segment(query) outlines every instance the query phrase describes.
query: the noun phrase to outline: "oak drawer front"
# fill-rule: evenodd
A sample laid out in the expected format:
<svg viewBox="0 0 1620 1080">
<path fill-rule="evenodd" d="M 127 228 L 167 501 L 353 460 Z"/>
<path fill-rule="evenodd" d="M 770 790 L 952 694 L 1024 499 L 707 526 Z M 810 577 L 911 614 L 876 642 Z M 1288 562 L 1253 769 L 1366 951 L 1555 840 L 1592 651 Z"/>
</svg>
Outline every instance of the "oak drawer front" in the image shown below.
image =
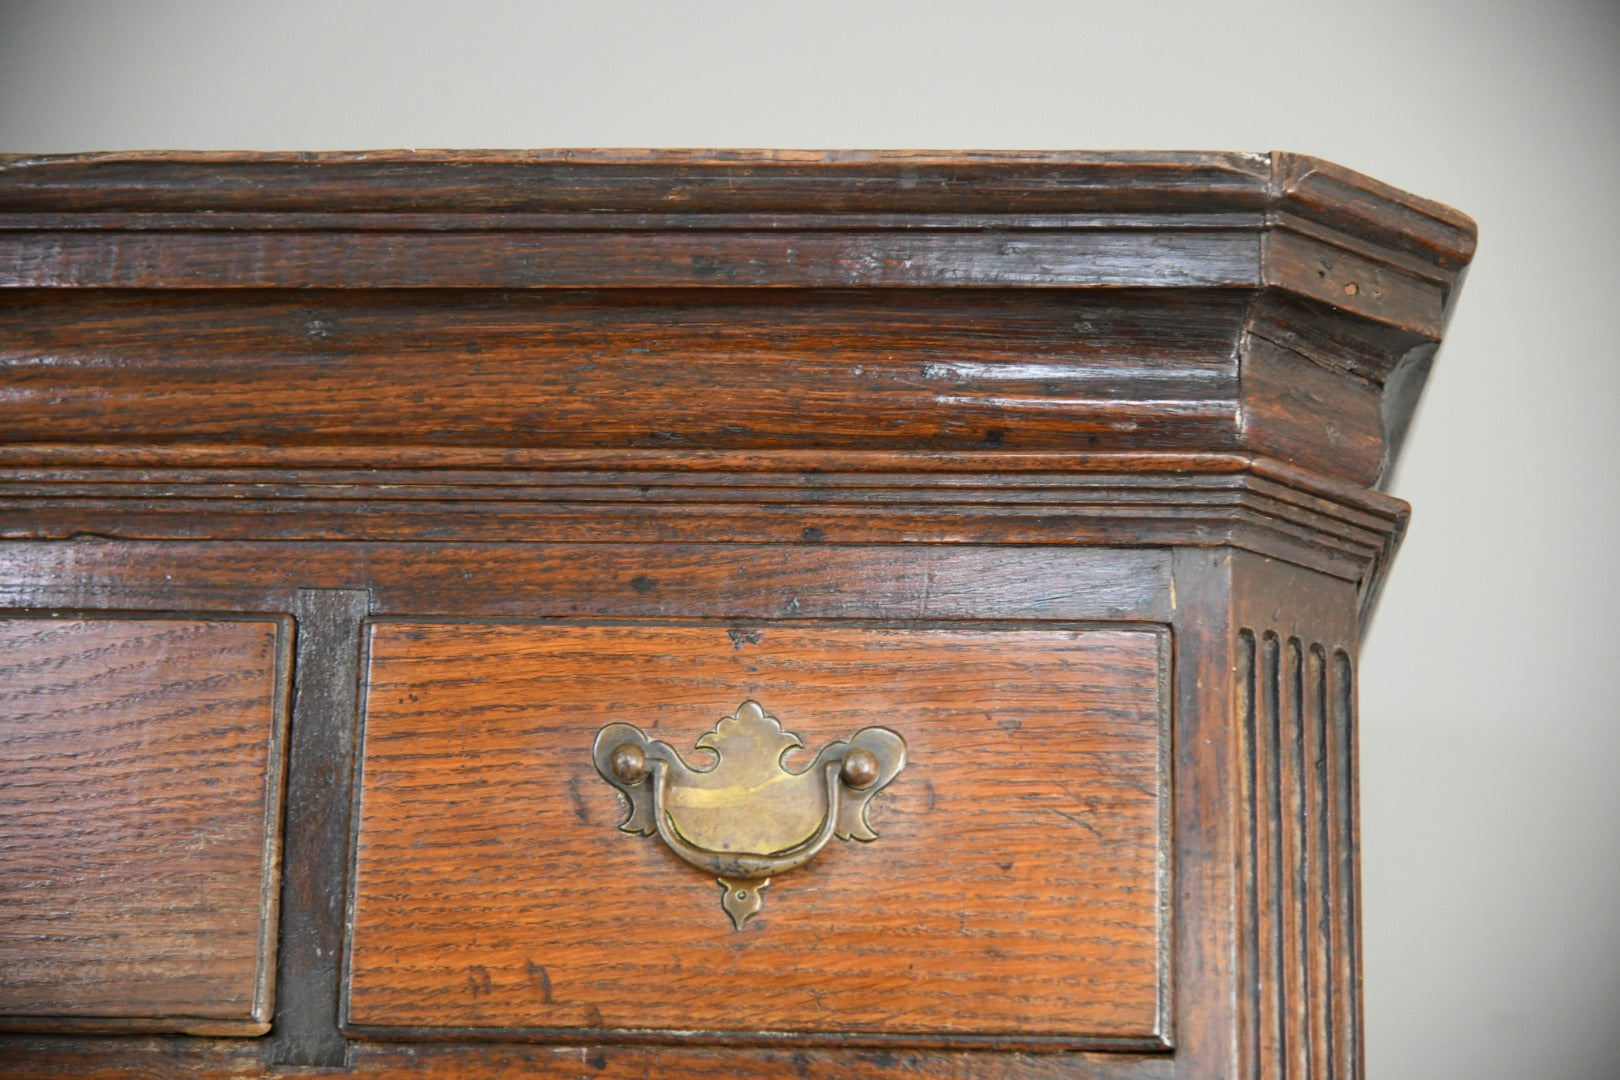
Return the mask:
<svg viewBox="0 0 1620 1080">
<path fill-rule="evenodd" d="M 1159 1048 L 1165 1028 L 1168 633 L 1156 627 L 932 628 L 789 624 L 485 624 L 378 621 L 369 626 L 344 1016 L 350 1032 L 383 1037 L 444 1030 L 506 1038 L 668 1038 L 668 1033 L 961 1044 L 991 1039 L 1080 1046 Z M 717 879 L 679 860 L 656 838 L 620 832 L 627 806 L 592 765 L 594 733 L 611 722 L 635 723 L 697 765 L 709 756 L 692 744 L 746 700 L 757 701 L 806 744 L 784 763 L 803 770 L 816 748 L 877 723 L 904 736 L 908 763 L 868 807 L 875 841 L 833 842 L 809 863 L 772 881 L 763 910 L 739 930 L 721 909 Z"/>
<path fill-rule="evenodd" d="M 261 1033 L 271 1019 L 279 825 L 289 626 L 277 618 L 28 618 L 0 618 L 0 1027 Z"/>
</svg>

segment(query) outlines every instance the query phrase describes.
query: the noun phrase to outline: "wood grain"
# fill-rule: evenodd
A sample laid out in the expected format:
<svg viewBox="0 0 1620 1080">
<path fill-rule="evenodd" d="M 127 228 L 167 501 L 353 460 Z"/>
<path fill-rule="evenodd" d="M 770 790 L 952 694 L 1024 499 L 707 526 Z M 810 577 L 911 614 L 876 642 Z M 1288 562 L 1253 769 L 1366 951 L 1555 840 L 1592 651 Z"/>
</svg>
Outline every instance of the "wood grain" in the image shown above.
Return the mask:
<svg viewBox="0 0 1620 1080">
<path fill-rule="evenodd" d="M 1356 812 L 1354 676 L 1356 625 L 1344 592 L 1295 568 L 1241 556 L 1236 562 L 1234 715 L 1238 721 L 1243 882 L 1241 949 L 1251 1001 L 1244 1035 L 1257 1077 L 1348 1078 L 1362 1075 L 1357 816 Z"/>
<path fill-rule="evenodd" d="M 729 151 L 454 151 L 353 154 L 100 154 L 0 159 L 0 609 L 31 615 L 124 612 L 131 641 L 77 652 L 52 691 L 105 702 L 50 729 L 0 730 L 0 751 L 40 738 L 76 768 L 0 807 L 0 842 L 31 821 L 21 851 L 68 885 L 0 912 L 0 949 L 8 917 L 85 916 L 71 934 L 26 939 L 39 963 L 0 966 L 45 1013 L 0 1015 L 0 1030 L 49 1024 L 63 1035 L 0 1035 L 0 1073 L 22 1075 L 370 1076 L 1355 1077 L 1361 1070 L 1355 855 L 1354 642 L 1408 518 L 1405 505 L 1382 494 L 1475 244 L 1468 218 L 1345 169 L 1296 154 Z M 815 744 L 891 711 L 914 745 L 912 764 L 872 808 L 879 841 L 841 844 L 771 886 L 763 916 L 733 932 L 711 882 L 649 840 L 618 834 L 618 799 L 588 765 L 589 737 L 615 707 L 683 748 L 751 692 Z M 134 1029 L 257 1032 L 270 1014 L 276 723 L 263 628 L 292 613 L 300 632 L 278 1028 L 270 1040 L 132 1037 Z M 336 1027 L 355 665 L 365 609 L 376 623 L 346 1030 Z M 112 913 L 163 923 L 122 954 L 102 948 Z M 123 660 L 195 631 L 148 687 Z M 162 949 L 163 986 L 128 989 L 134 962 Z M 178 830 L 218 818 L 225 847 L 195 848 Z M 74 878 L 80 854 L 116 860 L 104 877 Z M 213 727 L 191 728 L 195 700 L 215 703 Z M 165 773 L 171 749 L 206 767 Z"/>
<path fill-rule="evenodd" d="M 288 750 L 289 767 L 280 933 L 277 957 L 278 1005 L 266 1052 L 274 1063 L 293 1065 L 338 1065 L 344 1062 L 348 1047 L 337 1026 L 339 987 L 336 960 L 347 929 L 343 901 L 349 835 L 361 622 L 369 608 L 369 594 L 359 589 L 300 589 L 292 605 L 297 627 L 296 676 Z"/>
<path fill-rule="evenodd" d="M 1234 946 L 1240 923 L 1239 847 L 1231 809 L 1237 798 L 1232 710 L 1232 551 L 1184 548 L 1174 551 L 1174 580 L 1179 600 L 1173 621 L 1175 697 L 1173 747 L 1175 833 L 1172 972 L 1175 991 L 1172 1031 L 1180 1077 L 1247 1077 L 1239 1035 L 1250 1010 L 1249 989 Z"/>
<path fill-rule="evenodd" d="M 137 439 L 158 444 L 220 440 L 271 445 L 714 448 L 965 447 L 1105 449 L 1236 445 L 1230 421 L 1238 384 L 1234 348 L 1249 295 L 1239 291 L 1165 290 L 1158 296 L 1070 291 L 1040 294 L 922 292 L 889 298 L 852 290 L 620 289 L 597 291 L 406 290 L 180 291 L 158 298 L 147 292 L 24 290 L 0 296 L 0 367 L 8 386 L 0 411 L 11 441 L 117 444 Z"/>
<path fill-rule="evenodd" d="M 1362 406 L 1413 351 L 1402 336 L 1433 346 L 1475 236 L 1467 217 L 1337 167 L 1296 155 L 1144 154 L 621 154 L 87 157 L 0 159 L 0 280 L 8 284 L 4 368 L 16 389 L 3 418 L 24 438 L 125 442 L 133 437 L 320 445 L 462 445 L 499 431 L 494 446 L 1050 446 L 1077 450 L 1248 447 L 1366 482 L 1365 457 L 1312 452 L 1322 420 L 1309 414 L 1300 432 L 1261 395 L 1256 440 L 1232 401 L 1250 332 L 1269 329 L 1243 313 L 1281 296 L 1325 337 L 1384 343 L 1361 351 L 1371 387 L 1338 381 L 1314 402 L 1329 412 L 1341 392 L 1354 407 L 1337 420 L 1347 439 L 1380 443 L 1379 419 L 1402 431 L 1415 399 L 1393 394 L 1382 417 Z"/>
<path fill-rule="evenodd" d="M 777 229 L 727 236 L 725 253 L 716 255 L 716 238 L 697 230 L 596 234 L 567 230 L 494 230 L 464 233 L 435 230 L 362 230 L 335 239 L 304 231 L 196 231 L 184 236 L 184 257 L 170 237 L 135 230 L 111 248 L 102 235 L 71 230 L 56 234 L 48 246 L 0 231 L 0 285 L 11 287 L 181 289 L 247 288 L 308 289 L 354 286 L 366 288 L 561 288 L 662 287 L 835 288 L 1138 287 L 1160 284 L 1209 288 L 1257 286 L 1260 245 L 1255 234 L 1208 228 L 1158 236 L 1131 229 L 1093 229 L 1068 235 L 1002 235 L 984 230 L 918 231 L 897 236 L 890 230 Z"/>
<path fill-rule="evenodd" d="M 260 155 L 92 155 L 0 159 L 0 229 L 52 231 L 50 243 L 24 239 L 7 284 L 310 285 L 341 278 L 341 285 L 457 283 L 536 285 L 594 282 L 858 284 L 1156 284 L 1214 279 L 1251 282 L 1261 266 L 1258 225 L 1281 226 L 1339 250 L 1370 254 L 1395 272 L 1448 285 L 1475 246 L 1473 222 L 1457 212 L 1333 165 L 1295 154 L 1132 153 L 1037 153 L 564 151 L 528 153 Z M 569 257 L 570 233 L 631 234 L 623 243 L 593 243 L 593 259 Z M 180 261 L 151 232 L 184 231 L 198 259 Z M 88 229 L 129 231 L 120 246 L 133 258 L 113 258 Z M 875 230 L 875 243 L 857 238 L 861 227 Z"/>
<path fill-rule="evenodd" d="M 755 619 L 949 620 L 982 617 L 1078 621 L 1108 619 L 1166 620 L 1173 608 L 1169 557 L 1163 550 L 1069 546 L 1007 547 L 948 544 L 841 545 L 802 541 L 798 544 L 434 543 L 124 543 L 85 539 L 69 543 L 0 543 L 0 604 L 16 607 L 94 606 L 138 610 L 171 605 L 208 610 L 289 611 L 301 586 L 371 590 L 374 614 L 530 617 L 620 617 L 677 616 Z"/>
<path fill-rule="evenodd" d="M 102 1020 L 111 1028 L 261 1032 L 271 1013 L 285 686 L 288 663 L 283 620 L 14 618 L 0 620 L 0 1008 L 8 1027 L 91 1026 Z"/>
<path fill-rule="evenodd" d="M 733 150 L 489 150 L 293 153 L 133 152 L 0 157 L 5 168 L 0 209 L 10 212 L 261 212 L 470 214 L 559 211 L 668 214 L 696 212 L 978 212 L 1057 211 L 1138 212 L 1194 200 L 1207 209 L 1262 209 L 1274 164 L 1264 155 L 1204 152 Z M 1395 198 L 1440 212 L 1445 209 L 1394 191 Z"/>
<path fill-rule="evenodd" d="M 744 626 L 378 624 L 371 627 L 347 1018 L 356 1029 L 444 1027 L 545 1032 L 648 1029 L 929 1038 L 1050 1038 L 1069 1043 L 1157 1045 L 1163 1004 L 1161 955 L 1166 636 L 1148 629 L 1010 630 Z M 620 797 L 595 775 L 588 748 L 598 726 L 621 718 L 685 747 L 745 698 L 757 698 L 812 747 L 876 722 L 904 735 L 911 763 L 871 811 L 879 841 L 840 846 L 772 884 L 764 911 L 739 934 L 720 910 L 716 884 L 649 840 L 620 833 Z"/>
<path fill-rule="evenodd" d="M 799 1049 L 698 1046 L 630 1046 L 499 1044 L 357 1044 L 345 1069 L 307 1068 L 289 1071 L 267 1065 L 246 1045 L 194 1040 L 67 1040 L 0 1039 L 0 1072 L 10 1080 L 174 1080 L 178 1078 L 225 1078 L 229 1080 L 270 1080 L 277 1077 L 355 1077 L 369 1080 L 457 1078 L 571 1080 L 615 1080 L 619 1078 L 679 1077 L 683 1080 L 734 1080 L 739 1077 L 788 1075 L 805 1080 L 1166 1080 L 1176 1074 L 1174 1060 L 1166 1055 L 1103 1053 L 1024 1054 L 983 1051 L 902 1051 L 823 1048 Z"/>
</svg>

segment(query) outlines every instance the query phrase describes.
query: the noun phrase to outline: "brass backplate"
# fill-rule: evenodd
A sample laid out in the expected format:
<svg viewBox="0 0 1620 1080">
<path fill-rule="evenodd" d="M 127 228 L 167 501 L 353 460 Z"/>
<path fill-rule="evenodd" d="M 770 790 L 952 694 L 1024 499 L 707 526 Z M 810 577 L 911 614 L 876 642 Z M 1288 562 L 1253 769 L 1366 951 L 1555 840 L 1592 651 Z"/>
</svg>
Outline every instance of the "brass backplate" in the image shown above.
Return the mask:
<svg viewBox="0 0 1620 1080">
<path fill-rule="evenodd" d="M 772 877 L 807 863 L 834 837 L 867 841 L 877 838 L 865 817 L 870 798 L 894 779 L 905 764 L 905 740 L 884 727 L 868 727 L 824 747 L 809 767 L 795 773 L 783 765 L 784 756 L 805 744 L 755 701 L 747 700 L 693 744 L 716 755 L 713 765 L 692 767 L 668 743 L 648 737 L 638 726 L 618 721 L 598 731 L 592 752 L 599 774 L 628 798 L 631 811 L 620 829 L 637 834 L 657 833 L 680 858 L 714 874 L 723 889 L 722 904 L 740 930 L 763 906 L 762 891 Z"/>
</svg>

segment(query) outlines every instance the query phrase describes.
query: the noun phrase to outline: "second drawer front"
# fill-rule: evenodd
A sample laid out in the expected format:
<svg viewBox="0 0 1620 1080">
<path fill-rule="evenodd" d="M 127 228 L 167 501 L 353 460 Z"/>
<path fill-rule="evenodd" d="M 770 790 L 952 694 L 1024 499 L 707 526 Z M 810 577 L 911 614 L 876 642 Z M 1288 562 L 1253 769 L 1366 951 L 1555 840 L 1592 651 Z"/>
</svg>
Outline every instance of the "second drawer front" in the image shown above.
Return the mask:
<svg viewBox="0 0 1620 1080">
<path fill-rule="evenodd" d="M 929 1041 L 992 1038 L 1085 1045 L 1158 1045 L 1163 1028 L 1168 633 L 1156 628 L 993 629 L 784 626 L 376 623 L 370 629 L 345 1021 L 359 1033 L 439 1029 L 535 1037 L 621 1032 L 775 1033 Z M 784 764 L 801 771 L 818 748 L 870 724 L 892 728 L 906 740 L 908 764 L 868 807 L 876 841 L 832 843 L 809 863 L 772 881 L 762 911 L 739 930 L 720 909 L 717 879 L 677 859 L 658 839 L 620 832 L 627 806 L 592 763 L 594 733 L 613 721 L 636 724 L 701 768 L 710 756 L 692 745 L 745 700 L 756 700 L 805 743 Z"/>
</svg>

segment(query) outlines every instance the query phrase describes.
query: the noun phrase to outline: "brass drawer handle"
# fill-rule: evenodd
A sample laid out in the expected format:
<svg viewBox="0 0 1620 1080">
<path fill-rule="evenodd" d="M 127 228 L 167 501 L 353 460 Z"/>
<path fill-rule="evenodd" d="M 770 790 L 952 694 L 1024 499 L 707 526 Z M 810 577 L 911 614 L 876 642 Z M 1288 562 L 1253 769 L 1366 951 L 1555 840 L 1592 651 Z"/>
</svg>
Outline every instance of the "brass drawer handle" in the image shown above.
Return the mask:
<svg viewBox="0 0 1620 1080">
<path fill-rule="evenodd" d="M 888 784 L 905 765 L 905 740 L 883 727 L 868 727 L 822 748 L 811 767 L 795 774 L 781 765 L 782 756 L 804 744 L 751 699 L 697 740 L 695 747 L 712 751 L 718 760 L 707 768 L 692 768 L 666 742 L 649 738 L 639 727 L 623 722 L 608 724 L 597 733 L 592 754 L 599 774 L 628 798 L 631 812 L 620 829 L 643 836 L 655 832 L 678 857 L 715 875 L 723 890 L 722 904 L 739 930 L 763 905 L 762 891 L 774 876 L 806 864 L 834 837 L 867 841 L 877 838 L 865 818 L 869 798 Z"/>
</svg>

